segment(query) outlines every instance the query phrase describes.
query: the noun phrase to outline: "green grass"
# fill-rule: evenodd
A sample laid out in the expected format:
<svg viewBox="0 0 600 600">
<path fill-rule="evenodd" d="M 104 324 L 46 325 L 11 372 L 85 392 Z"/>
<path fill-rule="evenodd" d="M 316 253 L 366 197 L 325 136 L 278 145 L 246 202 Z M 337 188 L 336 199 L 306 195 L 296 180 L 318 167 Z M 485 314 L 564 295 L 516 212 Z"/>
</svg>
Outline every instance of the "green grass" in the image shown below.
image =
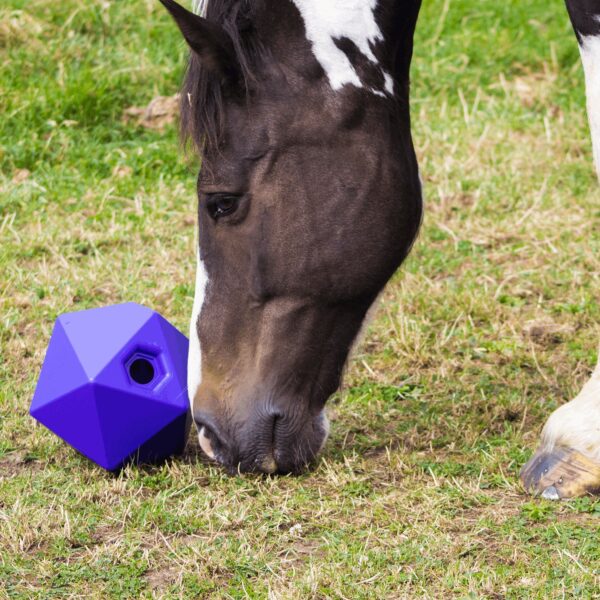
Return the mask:
<svg viewBox="0 0 600 600">
<path fill-rule="evenodd" d="M 153 306 L 185 331 L 192 304 L 194 273 L 194 166 L 179 153 L 175 128 L 156 133 L 121 121 L 124 109 L 176 92 L 186 53 L 172 23 L 156 1 L 7 0 L 0 7 L 0 527 L 0 598 L 92 597 L 339 598 L 499 598 L 600 597 L 600 504 L 590 499 L 554 504 L 527 498 L 516 478 L 550 412 L 575 394 L 595 363 L 599 335 L 600 195 L 593 174 L 578 53 L 562 3 L 543 0 L 430 0 L 425 4 L 418 32 L 413 75 L 414 132 L 427 194 L 425 225 L 411 258 L 389 286 L 381 308 L 350 368 L 343 391 L 331 402 L 332 436 L 314 471 L 295 478 L 228 477 L 202 460 L 194 439 L 185 455 L 160 467 L 129 468 L 117 477 L 105 474 L 33 422 L 27 412 L 53 321 L 61 312 L 129 300 Z M 545 319 L 565 327 L 561 336 L 532 340 L 522 332 L 531 319 Z"/>
</svg>

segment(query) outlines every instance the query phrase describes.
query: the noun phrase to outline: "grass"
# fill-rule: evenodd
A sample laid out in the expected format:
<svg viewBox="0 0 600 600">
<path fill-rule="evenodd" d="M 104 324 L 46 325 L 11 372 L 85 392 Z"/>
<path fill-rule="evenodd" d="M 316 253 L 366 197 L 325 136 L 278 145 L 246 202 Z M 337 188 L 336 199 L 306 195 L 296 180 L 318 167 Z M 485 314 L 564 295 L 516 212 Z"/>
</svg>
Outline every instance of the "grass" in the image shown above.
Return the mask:
<svg viewBox="0 0 600 600">
<path fill-rule="evenodd" d="M 600 597 L 600 503 L 590 499 L 554 504 L 525 497 L 516 478 L 550 412 L 575 394 L 595 364 L 600 327 L 600 269 L 599 192 L 593 174 L 578 53 L 562 3 L 539 0 L 433 0 L 426 2 L 419 27 L 413 73 L 414 133 L 426 186 L 427 208 L 423 231 L 411 257 L 387 289 L 381 308 L 350 368 L 344 388 L 331 402 L 332 436 L 315 470 L 297 478 L 228 477 L 202 459 L 193 439 L 184 457 L 157 467 L 129 468 L 116 478 L 96 468 L 28 418 L 28 407 L 54 319 L 61 312 L 131 300 L 155 307 L 185 332 L 192 302 L 194 275 L 194 166 L 178 152 L 175 129 L 148 131 L 120 119 L 125 108 L 176 92 L 186 52 L 168 16 L 155 1 L 6 0 L 0 9 L 0 538 L 0 598 L 90 597 L 341 598 L 499 598 Z M 530 320 L 552 322 L 560 333 L 535 337 L 526 334 Z"/>
</svg>

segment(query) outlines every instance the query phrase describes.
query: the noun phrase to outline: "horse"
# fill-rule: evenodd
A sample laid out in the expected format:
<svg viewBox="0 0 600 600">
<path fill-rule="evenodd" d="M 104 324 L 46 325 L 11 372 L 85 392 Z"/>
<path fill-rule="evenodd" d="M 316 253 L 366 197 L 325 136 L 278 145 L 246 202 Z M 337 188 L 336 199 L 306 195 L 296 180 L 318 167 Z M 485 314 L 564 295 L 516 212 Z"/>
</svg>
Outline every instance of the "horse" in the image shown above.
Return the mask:
<svg viewBox="0 0 600 600">
<path fill-rule="evenodd" d="M 407 257 L 419 231 L 423 210 L 421 181 L 411 135 L 409 73 L 421 0 L 199 0 L 191 12 L 173 0 L 162 0 L 190 48 L 190 57 L 181 93 L 181 126 L 183 137 L 195 147 L 202 160 L 197 182 L 198 234 L 196 285 L 190 329 L 188 394 L 202 452 L 232 472 L 299 473 L 309 466 L 324 446 L 330 428 L 323 407 L 339 387 L 348 357 L 385 285 Z M 589 430 L 592 416 L 600 424 L 600 399 L 594 377 L 591 394 L 564 406 L 548 420 L 539 450 L 521 473 L 528 490 L 560 495 L 582 493 L 600 482 L 589 474 L 600 468 L 600 429 Z M 600 150 L 600 36 L 600 15 L 593 0 L 568 0 L 569 8 L 582 50 L 590 96 L 589 109 L 598 157 Z M 557 483 L 559 477 L 570 480 L 568 486 Z"/>
</svg>

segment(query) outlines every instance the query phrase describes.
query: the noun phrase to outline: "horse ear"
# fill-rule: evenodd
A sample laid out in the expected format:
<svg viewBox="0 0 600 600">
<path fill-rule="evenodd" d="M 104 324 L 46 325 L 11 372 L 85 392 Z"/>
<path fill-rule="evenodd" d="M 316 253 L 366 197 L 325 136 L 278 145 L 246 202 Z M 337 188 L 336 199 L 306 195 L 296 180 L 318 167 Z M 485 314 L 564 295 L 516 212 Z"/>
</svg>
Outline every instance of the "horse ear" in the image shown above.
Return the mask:
<svg viewBox="0 0 600 600">
<path fill-rule="evenodd" d="M 229 81 L 237 79 L 240 71 L 232 40 L 222 27 L 189 11 L 173 0 L 160 0 L 174 19 L 190 48 L 198 57 L 204 66 L 220 76 L 223 81 Z"/>
</svg>

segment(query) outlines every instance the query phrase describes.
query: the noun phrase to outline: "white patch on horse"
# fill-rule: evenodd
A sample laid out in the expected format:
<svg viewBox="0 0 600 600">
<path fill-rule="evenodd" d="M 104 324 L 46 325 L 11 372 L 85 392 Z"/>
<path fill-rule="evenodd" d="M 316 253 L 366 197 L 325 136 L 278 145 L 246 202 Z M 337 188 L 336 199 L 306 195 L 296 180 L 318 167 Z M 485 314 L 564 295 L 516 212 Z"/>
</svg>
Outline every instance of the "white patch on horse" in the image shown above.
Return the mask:
<svg viewBox="0 0 600 600">
<path fill-rule="evenodd" d="M 580 49 L 586 81 L 587 103 L 587 107 L 590 125 L 596 169 L 600 178 L 600 36 L 587 36 L 582 38 Z"/>
<path fill-rule="evenodd" d="M 201 383 L 202 377 L 202 360 L 200 342 L 197 327 L 198 321 L 204 301 L 208 278 L 206 270 L 202 261 L 198 249 L 197 261 L 196 280 L 196 284 L 190 328 L 188 360 L 188 370 L 187 374 L 188 396 L 193 415 L 193 402 Z"/>
<path fill-rule="evenodd" d="M 378 65 L 378 61 L 372 50 L 373 45 L 383 40 L 383 35 L 375 19 L 375 10 L 378 0 L 292 0 L 299 10 L 303 19 L 308 40 L 312 43 L 313 53 L 327 74 L 331 87 L 335 90 L 339 90 L 345 85 L 353 85 L 357 87 L 364 87 L 355 69 L 345 53 L 334 44 L 336 39 L 347 38 L 353 42 L 361 53 L 373 64 Z M 382 69 L 386 92 L 392 96 L 394 89 L 392 77 Z M 380 95 L 384 94 L 380 91 L 369 88 L 370 92 Z"/>
<path fill-rule="evenodd" d="M 575 399 L 560 407 L 551 415 L 542 432 L 541 441 L 541 450 L 550 452 L 556 447 L 570 448 L 590 458 L 596 462 L 600 462 L 600 359 L 596 370 Z"/>
<path fill-rule="evenodd" d="M 206 435 L 205 428 L 201 427 L 198 433 L 198 437 L 200 446 L 202 450 L 210 459 L 215 460 L 215 456 L 210 439 Z"/>
<path fill-rule="evenodd" d="M 206 14 L 208 3 L 209 0 L 194 0 L 192 5 L 192 9 L 194 13 L 204 17 Z"/>
</svg>

